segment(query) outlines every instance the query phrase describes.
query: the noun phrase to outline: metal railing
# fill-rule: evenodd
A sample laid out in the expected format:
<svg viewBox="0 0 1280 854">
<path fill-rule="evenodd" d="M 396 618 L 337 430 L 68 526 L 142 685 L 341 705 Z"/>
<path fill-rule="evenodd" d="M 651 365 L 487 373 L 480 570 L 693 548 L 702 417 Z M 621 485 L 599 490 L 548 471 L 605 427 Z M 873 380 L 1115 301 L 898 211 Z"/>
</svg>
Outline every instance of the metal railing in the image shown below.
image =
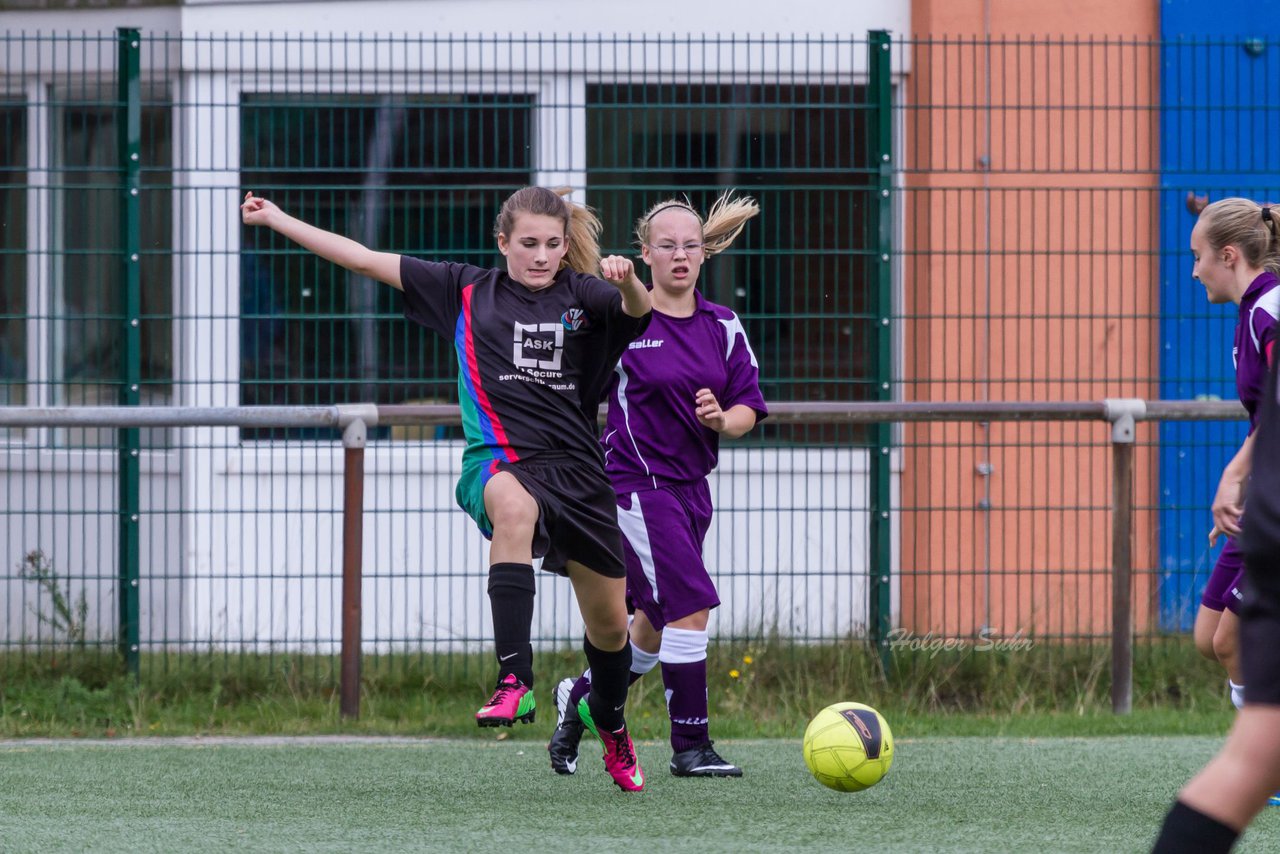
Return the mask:
<svg viewBox="0 0 1280 854">
<path fill-rule="evenodd" d="M 1111 462 L 1110 551 L 1112 708 L 1117 713 L 1128 713 L 1132 704 L 1134 447 L 1137 427 L 1140 422 L 1234 420 L 1244 415 L 1241 405 L 1223 402 L 1110 399 L 1096 402 L 946 402 L 774 404 L 770 417 L 785 423 L 863 423 L 888 425 L 916 422 L 1102 422 L 1110 425 Z M 93 426 L 127 431 L 147 427 L 318 427 L 341 429 L 343 450 L 340 682 L 341 711 L 344 716 L 358 716 L 362 642 L 362 607 L 365 453 L 369 429 L 381 426 L 459 424 L 458 408 L 448 405 L 365 406 L 200 408 L 186 407 L 0 407 L 0 427 L 14 429 Z M 125 557 L 137 561 L 138 550 L 123 552 L 117 571 L 121 593 L 118 645 L 130 671 L 137 672 L 140 646 L 137 620 L 139 565 L 125 565 Z M 868 560 L 872 593 L 867 597 L 869 640 L 885 659 L 892 655 L 886 626 L 874 617 L 881 606 L 876 590 L 890 591 L 890 569 Z M 117 519 L 121 537 L 137 531 L 140 519 L 133 505 L 121 503 Z M 137 450 L 121 440 L 120 462 L 137 457 Z M 137 476 L 137 466 L 120 466 L 121 477 Z M 889 454 L 888 447 L 868 451 Z"/>
</svg>

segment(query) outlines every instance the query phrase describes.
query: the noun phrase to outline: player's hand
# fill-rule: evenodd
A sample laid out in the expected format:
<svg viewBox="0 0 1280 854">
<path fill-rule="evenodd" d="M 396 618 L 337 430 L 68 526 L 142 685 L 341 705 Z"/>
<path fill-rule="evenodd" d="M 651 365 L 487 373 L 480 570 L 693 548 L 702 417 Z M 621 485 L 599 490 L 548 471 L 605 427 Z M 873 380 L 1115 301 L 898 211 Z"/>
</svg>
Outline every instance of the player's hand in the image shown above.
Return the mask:
<svg viewBox="0 0 1280 854">
<path fill-rule="evenodd" d="M 695 414 L 702 425 L 717 432 L 723 432 L 726 426 L 726 417 L 715 396 L 710 390 L 705 388 L 699 390 L 695 396 Z"/>
<path fill-rule="evenodd" d="M 275 204 L 263 198 L 255 197 L 250 190 L 245 196 L 240 208 L 244 225 L 268 225 L 270 219 L 279 209 Z"/>
<path fill-rule="evenodd" d="M 623 256 L 612 255 L 601 259 L 600 266 L 602 277 L 616 287 L 620 287 L 635 277 L 635 269 L 632 260 Z"/>
<path fill-rule="evenodd" d="M 1215 530 L 1220 534 L 1224 534 L 1234 537 L 1240 534 L 1240 520 L 1243 513 L 1243 501 L 1244 483 L 1242 479 L 1233 475 L 1229 471 L 1224 473 L 1211 507 Z"/>
</svg>

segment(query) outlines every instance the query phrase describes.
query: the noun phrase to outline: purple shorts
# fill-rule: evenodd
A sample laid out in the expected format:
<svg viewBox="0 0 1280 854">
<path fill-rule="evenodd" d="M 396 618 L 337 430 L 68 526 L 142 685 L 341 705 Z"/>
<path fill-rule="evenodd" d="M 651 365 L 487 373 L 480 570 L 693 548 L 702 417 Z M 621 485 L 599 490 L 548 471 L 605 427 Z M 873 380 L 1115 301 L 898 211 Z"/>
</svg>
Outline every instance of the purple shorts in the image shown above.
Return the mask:
<svg viewBox="0 0 1280 854">
<path fill-rule="evenodd" d="M 1228 538 L 1226 544 L 1219 556 L 1202 596 L 1201 603 L 1206 608 L 1216 611 L 1230 610 L 1234 614 L 1239 614 L 1243 595 L 1244 557 L 1234 538 Z"/>
<path fill-rule="evenodd" d="M 703 562 L 702 547 L 713 513 L 708 482 L 702 478 L 695 482 L 664 486 L 658 489 L 618 494 L 618 520 L 624 536 L 628 596 L 632 604 L 643 612 L 655 629 L 662 630 L 666 624 L 702 610 L 717 607 L 720 603 L 715 587 Z"/>
</svg>

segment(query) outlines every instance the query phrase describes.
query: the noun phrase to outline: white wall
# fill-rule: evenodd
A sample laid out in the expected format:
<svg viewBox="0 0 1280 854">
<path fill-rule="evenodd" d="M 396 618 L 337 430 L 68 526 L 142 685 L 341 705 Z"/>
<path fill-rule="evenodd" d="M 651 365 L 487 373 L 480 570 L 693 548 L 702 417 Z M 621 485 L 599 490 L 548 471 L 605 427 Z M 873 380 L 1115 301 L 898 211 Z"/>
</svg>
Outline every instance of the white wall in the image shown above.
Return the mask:
<svg viewBox="0 0 1280 854">
<path fill-rule="evenodd" d="M 835 35 L 863 34 L 870 29 L 887 29 L 898 34 L 910 33 L 910 0 L 792 0 L 783 4 L 772 0 L 700 0 L 651 0 L 642 4 L 602 0 L 337 0 L 302 2 L 187 0 L 182 6 L 132 9 L 81 8 L 73 10 L 0 12 L 0 21 L 8 30 L 53 30 L 87 32 L 133 26 L 159 31 L 191 33 L 469 33 L 595 35 L 599 34 L 668 35 L 673 33 Z"/>
<path fill-rule="evenodd" d="M 867 454 L 843 449 L 727 449 L 711 484 L 717 512 L 706 542 L 706 558 L 724 602 L 712 623 L 713 633 L 744 636 L 772 632 L 802 638 L 834 638 L 864 631 L 867 612 Z M 335 651 L 340 631 L 342 448 L 321 444 L 312 450 L 251 447 L 229 453 L 226 468 L 216 473 L 212 505 L 226 509 L 203 520 L 213 527 L 211 571 L 193 579 L 191 632 L 218 645 Z M 363 599 L 365 649 L 431 648 L 486 649 L 492 635 L 487 596 L 487 544 L 453 500 L 453 488 L 460 469 L 461 444 L 374 443 L 366 454 Z M 583 630 L 568 581 L 540 572 L 534 635 L 551 647 L 576 642 Z"/>
<path fill-rule="evenodd" d="M 86 9 L 43 11 L 0 11 L 0 26 L 9 32 L 107 33 L 119 27 L 136 27 L 154 34 L 254 36 L 315 35 L 413 36 L 416 46 L 405 54 L 419 53 L 418 43 L 435 37 L 516 38 L 602 40 L 604 47 L 592 62 L 649 68 L 655 74 L 676 70 L 682 64 L 682 54 L 632 50 L 620 57 L 613 56 L 607 42 L 614 37 L 671 42 L 710 36 L 741 38 L 740 56 L 745 56 L 764 39 L 799 36 L 814 39 L 862 39 L 871 30 L 886 29 L 899 36 L 910 33 L 910 0 L 844 0 L 835 3 L 812 0 L 781 2 L 718 0 L 651 0 L 643 5 L 602 0 L 323 0 L 316 2 L 188 0 L 183 6 L 135 9 Z M 865 51 L 818 50 L 799 52 L 770 45 L 757 53 L 754 61 L 803 73 L 865 73 Z M 374 51 L 383 54 L 383 63 L 416 65 L 415 59 L 385 45 Z M 548 71 L 555 62 L 542 50 L 532 61 Z M 909 70 L 910 54 L 904 52 L 894 60 L 904 73 Z M 504 63 L 508 52 L 498 52 L 484 61 Z M 317 61 L 323 65 L 335 59 L 328 47 Z M 365 50 L 352 44 L 351 51 L 366 63 Z M 730 55 L 725 55 L 724 66 L 741 65 Z M 22 67 L 12 60 L 7 67 Z"/>
<path fill-rule="evenodd" d="M 335 444 L 281 448 L 262 444 L 220 453 L 210 492 L 184 505 L 175 453 L 144 454 L 142 497 L 141 637 L 145 650 L 195 645 L 254 650 L 336 651 L 341 625 L 343 450 Z M 706 541 L 706 558 L 723 600 L 710 625 L 714 635 L 758 636 L 761 632 L 804 638 L 834 638 L 864 631 L 867 612 L 867 453 L 840 449 L 728 449 L 710 483 L 717 512 Z M 367 452 L 363 554 L 365 650 L 426 649 L 477 650 L 487 648 L 492 634 L 486 590 L 488 545 L 452 498 L 462 447 L 457 444 L 374 443 Z M 41 548 L 51 560 L 72 600 L 83 592 L 89 603 L 89 638 L 115 638 L 117 518 L 113 452 L 69 451 L 14 451 L 0 456 L 9 512 L 0 516 L 0 555 L 16 565 L 24 553 Z M 540 572 L 534 635 L 550 648 L 576 643 L 583 631 L 568 581 Z M 1 586 L 0 637 L 12 642 L 36 638 L 41 631 L 34 611 L 50 611 L 32 583 L 13 580 Z M 208 560 L 194 563 L 183 539 L 196 529 L 208 541 Z"/>
<path fill-rule="evenodd" d="M 28 552 L 42 551 L 58 578 L 59 588 L 71 604 L 83 596 L 88 607 L 85 634 L 88 641 L 116 639 L 118 632 L 118 486 L 115 451 L 89 450 L 42 450 L 12 446 L 0 449 L 0 477 L 4 512 L 0 514 L 0 557 L 5 563 L 0 591 L 0 638 L 10 643 L 50 639 L 50 627 L 40 619 L 55 614 L 47 592 L 34 582 L 18 580 L 19 568 Z M 141 636 L 145 642 L 191 635 L 192 627 L 185 619 L 187 585 L 184 576 L 180 507 L 181 481 L 174 454 L 153 452 L 142 455 L 139 522 L 142 575 L 139 589 Z"/>
</svg>

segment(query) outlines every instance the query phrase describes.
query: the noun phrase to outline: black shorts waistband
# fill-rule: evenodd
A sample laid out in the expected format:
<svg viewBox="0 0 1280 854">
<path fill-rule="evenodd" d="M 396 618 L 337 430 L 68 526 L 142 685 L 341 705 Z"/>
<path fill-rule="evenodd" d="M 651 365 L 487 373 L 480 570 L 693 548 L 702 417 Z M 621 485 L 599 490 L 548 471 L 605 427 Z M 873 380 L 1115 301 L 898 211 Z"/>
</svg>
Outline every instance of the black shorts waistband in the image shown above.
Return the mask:
<svg viewBox="0 0 1280 854">
<path fill-rule="evenodd" d="M 573 463 L 599 469 L 603 475 L 603 466 L 601 461 L 592 459 L 584 459 L 582 455 L 570 451 L 560 450 L 540 450 L 533 454 L 522 458 L 512 464 L 518 466 L 525 464 L 533 465 Z"/>
</svg>

